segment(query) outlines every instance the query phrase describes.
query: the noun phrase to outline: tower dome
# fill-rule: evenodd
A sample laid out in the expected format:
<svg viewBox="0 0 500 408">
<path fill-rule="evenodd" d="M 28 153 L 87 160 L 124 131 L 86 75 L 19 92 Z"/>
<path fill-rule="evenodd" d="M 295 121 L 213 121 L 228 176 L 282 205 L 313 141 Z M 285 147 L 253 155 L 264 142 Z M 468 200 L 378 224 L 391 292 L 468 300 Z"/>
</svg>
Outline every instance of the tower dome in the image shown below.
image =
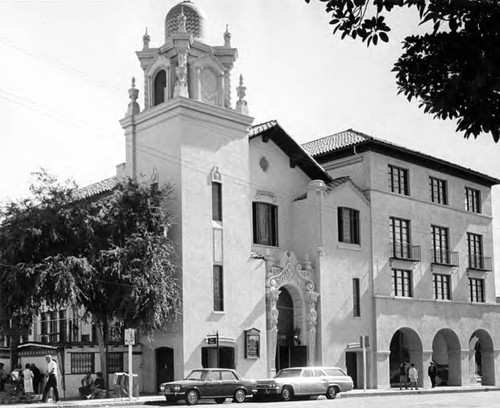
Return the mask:
<svg viewBox="0 0 500 408">
<path fill-rule="evenodd" d="M 185 22 L 186 31 L 192 34 L 195 38 L 199 38 L 203 37 L 204 26 L 203 28 L 204 19 L 199 9 L 189 0 L 184 0 L 173 7 L 167 14 L 165 21 L 165 40 L 180 28 L 178 27 L 179 21 L 179 16 L 183 13 L 185 17 Z"/>
</svg>

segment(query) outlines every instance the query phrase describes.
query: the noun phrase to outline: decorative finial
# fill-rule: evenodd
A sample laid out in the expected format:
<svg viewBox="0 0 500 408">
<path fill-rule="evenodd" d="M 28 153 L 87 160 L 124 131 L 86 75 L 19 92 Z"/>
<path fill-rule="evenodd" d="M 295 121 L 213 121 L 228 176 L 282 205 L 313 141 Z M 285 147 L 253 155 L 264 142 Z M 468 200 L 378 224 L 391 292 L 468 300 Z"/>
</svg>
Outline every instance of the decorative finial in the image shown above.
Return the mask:
<svg viewBox="0 0 500 408">
<path fill-rule="evenodd" d="M 132 77 L 131 83 L 131 87 L 128 92 L 129 92 L 130 103 L 128 105 L 128 109 L 126 115 L 129 116 L 133 116 L 138 113 L 140 112 L 140 107 L 137 101 L 139 90 L 135 88 L 135 77 Z"/>
<path fill-rule="evenodd" d="M 247 101 L 245 100 L 244 99 L 246 95 L 246 89 L 247 89 L 243 84 L 243 78 L 241 74 L 240 73 L 239 82 L 239 86 L 236 88 L 237 92 L 238 100 L 236 103 L 236 111 L 243 114 L 247 115 L 249 114 Z"/>
<path fill-rule="evenodd" d="M 225 31 L 223 36 L 224 38 L 224 46 L 227 47 L 231 47 L 231 42 L 230 44 L 231 38 L 231 34 L 228 30 L 228 25 L 226 25 L 226 31 Z"/>
<path fill-rule="evenodd" d="M 186 23 L 187 19 L 183 12 L 183 6 L 181 6 L 181 12 L 178 17 L 177 19 L 178 23 L 178 32 L 186 32 Z"/>
<path fill-rule="evenodd" d="M 147 50 L 149 49 L 150 37 L 148 34 L 148 31 L 146 26 L 145 33 L 143 36 L 143 50 Z"/>
</svg>

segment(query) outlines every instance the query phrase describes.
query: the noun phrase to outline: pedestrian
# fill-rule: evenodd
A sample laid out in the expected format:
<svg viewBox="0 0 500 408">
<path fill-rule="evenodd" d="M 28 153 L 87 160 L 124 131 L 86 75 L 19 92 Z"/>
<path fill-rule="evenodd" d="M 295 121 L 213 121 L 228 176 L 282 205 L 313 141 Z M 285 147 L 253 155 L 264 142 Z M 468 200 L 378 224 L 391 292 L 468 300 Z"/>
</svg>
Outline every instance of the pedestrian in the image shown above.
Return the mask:
<svg viewBox="0 0 500 408">
<path fill-rule="evenodd" d="M 55 402 L 59 402 L 59 396 L 57 384 L 58 368 L 57 362 L 53 359 L 51 355 L 46 355 L 45 359 L 47 363 L 47 380 L 44 389 L 42 398 L 42 402 L 47 402 L 47 395 L 51 387 L 53 390 L 54 398 Z"/>
<path fill-rule="evenodd" d="M 0 363 L 0 392 L 3 392 L 4 390 L 4 385 L 6 381 L 7 377 L 7 374 L 5 370 L 4 369 L 4 364 L 2 363 Z"/>
<path fill-rule="evenodd" d="M 30 368 L 30 364 L 26 364 L 24 371 L 23 369 L 24 390 L 25 393 L 28 397 L 29 398 L 34 391 L 33 386 L 33 381 L 34 375 Z"/>
<path fill-rule="evenodd" d="M 413 389 L 414 386 L 417 391 L 418 389 L 417 383 L 418 379 L 418 371 L 415 367 L 415 364 L 413 363 L 412 362 L 408 372 L 408 373 L 410 385 L 410 389 Z"/>
<path fill-rule="evenodd" d="M 431 360 L 428 370 L 428 374 L 430 378 L 431 382 L 431 386 L 433 389 L 436 385 L 437 369 L 436 364 L 432 361 Z"/>
<path fill-rule="evenodd" d="M 35 363 L 32 363 L 30 368 L 33 373 L 34 377 L 33 378 L 33 385 L 34 393 L 37 394 L 39 393 L 41 378 L 42 380 L 42 375 Z"/>
<path fill-rule="evenodd" d="M 86 398 L 90 398 L 92 394 L 92 387 L 94 383 L 94 380 L 92 379 L 91 372 L 87 372 L 85 376 L 82 378 L 81 383 L 82 387 L 79 388 L 79 392 L 82 397 Z"/>
<path fill-rule="evenodd" d="M 400 365 L 400 391 L 402 388 L 404 383 L 405 389 L 408 389 L 407 374 L 406 364 L 403 360 Z"/>
<path fill-rule="evenodd" d="M 105 388 L 104 380 L 101 372 L 97 372 L 96 374 L 96 378 L 92 387 L 92 394 L 91 398 L 98 398 L 104 390 Z"/>
</svg>

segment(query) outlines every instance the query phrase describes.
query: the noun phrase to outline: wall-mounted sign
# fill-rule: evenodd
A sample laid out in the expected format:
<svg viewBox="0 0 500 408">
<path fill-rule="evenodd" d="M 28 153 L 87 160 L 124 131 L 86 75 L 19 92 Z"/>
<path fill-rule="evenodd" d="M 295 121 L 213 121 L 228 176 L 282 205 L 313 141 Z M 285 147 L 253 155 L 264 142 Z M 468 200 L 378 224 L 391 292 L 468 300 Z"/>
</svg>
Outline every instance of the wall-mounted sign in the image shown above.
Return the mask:
<svg viewBox="0 0 500 408">
<path fill-rule="evenodd" d="M 127 345 L 135 345 L 136 329 L 132 329 L 128 328 L 130 329 L 125 329 L 124 338 L 124 344 Z"/>
<path fill-rule="evenodd" d="M 257 328 L 253 328 L 245 331 L 245 358 L 250 359 L 256 359 L 260 357 L 260 330 L 256 329 Z"/>
</svg>

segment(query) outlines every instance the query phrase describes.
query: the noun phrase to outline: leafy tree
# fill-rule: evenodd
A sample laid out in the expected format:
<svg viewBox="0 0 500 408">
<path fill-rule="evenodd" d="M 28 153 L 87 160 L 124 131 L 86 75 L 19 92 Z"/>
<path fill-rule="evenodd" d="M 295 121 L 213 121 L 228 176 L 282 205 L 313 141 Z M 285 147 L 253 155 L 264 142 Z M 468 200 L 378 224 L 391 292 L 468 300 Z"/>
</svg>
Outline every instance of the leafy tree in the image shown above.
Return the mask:
<svg viewBox="0 0 500 408">
<path fill-rule="evenodd" d="M 95 323 L 101 354 L 101 366 L 106 374 L 106 337 L 112 323 L 139 328 L 143 334 L 150 334 L 178 318 L 180 313 L 181 297 L 173 245 L 167 236 L 171 223 L 171 217 L 165 207 L 171 189 L 137 184 L 133 179 L 121 183 L 110 193 L 98 199 L 90 199 L 80 196 L 72 184 L 61 184 L 44 172 L 39 172 L 37 181 L 31 188 L 32 197 L 6 205 L 2 213 L 4 221 L 0 231 L 0 308 L 4 313 L 4 318 L 14 319 L 21 328 L 29 328 L 42 307 L 58 308 L 64 305 L 80 309 Z"/>
<path fill-rule="evenodd" d="M 389 41 L 389 28 L 385 18 L 388 13 L 399 7 L 415 8 L 419 12 L 420 24 L 432 24 L 426 34 L 407 36 L 403 42 L 403 52 L 394 67 L 399 94 L 403 93 L 409 100 L 417 99 L 424 111 L 442 119 L 457 119 L 457 131 L 463 131 L 466 138 L 489 132 L 497 143 L 500 138 L 500 2 L 496 0 L 319 0 L 325 3 L 327 13 L 332 14 L 330 24 L 334 27 L 333 34 L 340 33 L 342 40 L 347 36 L 374 45 Z"/>
</svg>

